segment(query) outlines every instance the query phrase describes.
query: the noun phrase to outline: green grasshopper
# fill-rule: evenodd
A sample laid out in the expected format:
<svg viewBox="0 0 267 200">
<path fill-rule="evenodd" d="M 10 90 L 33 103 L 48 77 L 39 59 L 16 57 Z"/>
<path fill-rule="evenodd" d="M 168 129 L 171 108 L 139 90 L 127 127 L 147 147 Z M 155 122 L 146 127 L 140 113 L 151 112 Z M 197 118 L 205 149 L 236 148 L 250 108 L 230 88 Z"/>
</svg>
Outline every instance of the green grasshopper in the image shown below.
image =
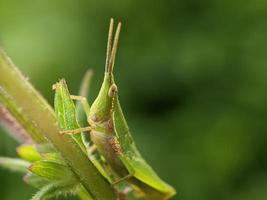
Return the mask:
<svg viewBox="0 0 267 200">
<path fill-rule="evenodd" d="M 85 110 L 89 127 L 73 130 L 63 131 L 63 133 L 70 133 L 68 134 L 78 133 L 85 130 L 90 131 L 91 139 L 96 146 L 98 151 L 104 158 L 107 163 L 111 168 L 116 177 L 121 177 L 112 184 L 116 184 L 122 181 L 126 181 L 131 184 L 134 190 L 140 193 L 141 192 L 146 199 L 153 200 L 163 200 L 171 198 L 176 193 L 175 189 L 163 181 L 158 176 L 142 157 L 136 147 L 130 132 L 119 102 L 118 95 L 118 89 L 115 83 L 113 72 L 118 41 L 121 28 L 121 23 L 118 24 L 114 38 L 112 42 L 113 34 L 113 19 L 111 19 L 109 29 L 107 50 L 104 79 L 100 91 L 97 97 L 90 108 L 89 105 L 84 97 L 72 96 L 73 99 L 80 100 L 85 108 Z"/>
</svg>

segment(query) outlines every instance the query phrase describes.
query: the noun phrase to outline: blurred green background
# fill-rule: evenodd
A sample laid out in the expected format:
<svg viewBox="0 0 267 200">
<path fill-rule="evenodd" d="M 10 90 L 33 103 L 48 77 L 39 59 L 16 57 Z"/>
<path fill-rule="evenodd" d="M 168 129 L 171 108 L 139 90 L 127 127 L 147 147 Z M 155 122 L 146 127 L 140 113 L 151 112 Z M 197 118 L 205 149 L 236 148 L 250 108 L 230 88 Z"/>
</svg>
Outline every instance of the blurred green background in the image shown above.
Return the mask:
<svg viewBox="0 0 267 200">
<path fill-rule="evenodd" d="M 89 99 L 91 103 L 96 95 L 103 77 L 107 32 L 110 16 L 122 21 L 123 25 L 115 69 L 115 73 L 120 92 L 121 103 L 138 146 L 144 156 L 160 175 L 177 189 L 177 196 L 173 199 L 196 200 L 267 200 L 267 150 L 266 146 L 267 132 L 267 0 L 261 0 L 169 0 L 134 0 L 99 1 L 81 0 L 0 0 L 0 44 L 16 64 L 44 96 L 53 104 L 53 92 L 50 87 L 60 78 L 65 77 L 72 93 L 76 94 L 82 77 L 87 68 L 92 68 L 95 72 Z M 20 176 L 0 169 L 0 200 L 27 200 L 35 191 L 23 183 Z M 1 129 L 0 138 L 0 156 L 16 156 L 15 148 L 18 144 Z"/>
</svg>

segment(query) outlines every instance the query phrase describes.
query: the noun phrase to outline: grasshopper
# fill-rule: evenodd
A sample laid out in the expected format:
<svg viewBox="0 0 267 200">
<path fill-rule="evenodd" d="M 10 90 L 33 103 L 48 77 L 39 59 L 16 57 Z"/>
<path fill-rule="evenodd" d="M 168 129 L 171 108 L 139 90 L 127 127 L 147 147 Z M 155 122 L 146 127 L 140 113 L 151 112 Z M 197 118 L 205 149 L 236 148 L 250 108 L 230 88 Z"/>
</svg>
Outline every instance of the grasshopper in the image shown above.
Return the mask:
<svg viewBox="0 0 267 200">
<path fill-rule="evenodd" d="M 88 103 L 84 97 L 72 96 L 73 99 L 77 100 L 81 100 L 86 112 L 89 127 L 80 129 L 63 131 L 66 133 L 72 134 L 81 132 L 82 130 L 86 130 L 90 132 L 91 140 L 97 148 L 97 151 L 102 155 L 116 177 L 120 177 L 119 179 L 113 182 L 114 185 L 122 181 L 126 181 L 131 184 L 134 190 L 142 194 L 147 200 L 163 200 L 171 198 L 176 193 L 175 189 L 163 181 L 159 177 L 143 158 L 136 147 L 121 108 L 118 97 L 118 88 L 115 83 L 113 71 L 119 36 L 121 28 L 121 23 L 118 23 L 114 38 L 113 40 L 113 30 L 114 22 L 111 18 L 109 29 L 106 58 L 104 79 L 98 95 L 90 108 Z"/>
</svg>

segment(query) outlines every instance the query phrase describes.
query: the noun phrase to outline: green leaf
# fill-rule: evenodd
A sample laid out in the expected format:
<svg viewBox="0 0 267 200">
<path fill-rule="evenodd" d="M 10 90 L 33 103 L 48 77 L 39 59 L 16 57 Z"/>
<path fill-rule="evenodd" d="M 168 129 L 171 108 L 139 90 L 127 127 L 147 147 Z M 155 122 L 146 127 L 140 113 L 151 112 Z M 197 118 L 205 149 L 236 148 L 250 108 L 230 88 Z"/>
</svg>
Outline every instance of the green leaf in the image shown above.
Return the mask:
<svg viewBox="0 0 267 200">
<path fill-rule="evenodd" d="M 79 96 L 85 97 L 86 99 L 89 95 L 89 88 L 90 86 L 93 73 L 94 72 L 90 69 L 88 70 L 87 70 L 82 80 L 79 90 Z M 81 102 L 82 101 L 77 101 L 76 104 L 76 110 L 78 123 L 83 127 L 87 125 L 87 119 L 85 111 Z"/>
<path fill-rule="evenodd" d="M 49 183 L 49 181 L 37 175 L 30 172 L 28 172 L 23 178 L 24 181 L 28 184 L 34 187 L 39 189 L 43 187 Z"/>
<path fill-rule="evenodd" d="M 75 178 L 73 173 L 72 172 L 68 167 L 58 163 L 50 161 L 45 160 L 41 160 L 33 163 L 29 168 L 30 171 L 35 174 L 48 180 L 54 181 L 58 181 L 75 182 Z"/>
<path fill-rule="evenodd" d="M 65 80 L 60 81 L 54 85 L 55 91 L 55 98 L 54 103 L 55 107 L 55 111 L 60 127 L 64 130 L 71 130 L 79 128 L 79 125 L 77 121 L 75 104 L 74 103 L 72 99 L 70 98 L 70 94 L 66 83 Z M 85 151 L 85 147 L 82 140 L 80 132 L 79 134 L 72 134 L 71 137 L 78 143 L 81 148 Z"/>
<path fill-rule="evenodd" d="M 49 161 L 60 164 L 66 166 L 67 166 L 64 160 L 60 154 L 58 153 L 47 153 L 43 155 L 43 159 Z"/>
<path fill-rule="evenodd" d="M 76 116 L 76 109 L 68 91 L 67 85 L 65 81 L 66 80 L 60 80 L 59 82 L 54 85 L 55 91 L 56 89 L 55 100 L 55 109 L 59 122 L 60 126 L 65 130 L 70 130 L 77 129 L 81 128 L 77 121 Z M 103 176 L 110 182 L 112 181 L 101 165 L 97 160 L 90 156 L 89 155 L 90 160 Z M 84 144 L 89 144 L 82 138 L 80 138 L 81 134 L 76 134 L 71 136 L 75 137 L 76 135 L 76 140 L 78 143 L 82 142 L 82 147 L 86 152 Z M 79 136 L 78 140 L 77 136 Z"/>
<path fill-rule="evenodd" d="M 42 158 L 42 157 L 37 150 L 35 146 L 31 145 L 23 145 L 19 146 L 16 150 L 17 150 L 17 154 L 23 159 L 31 162 L 39 160 L 43 159 Z"/>
<path fill-rule="evenodd" d="M 0 157 L 0 166 L 4 168 L 8 169 L 15 172 L 26 173 L 28 170 L 29 165 L 30 167 L 30 163 L 21 159 L 9 158 Z"/>
<path fill-rule="evenodd" d="M 79 90 L 79 96 L 81 96 L 86 98 L 90 95 L 88 95 L 92 77 L 93 76 L 93 72 L 90 68 L 89 70 L 87 70 L 82 80 Z M 84 107 L 81 101 L 76 101 L 76 111 L 78 124 L 82 127 L 86 127 L 88 125 L 86 113 L 84 109 Z M 82 132 L 81 134 L 82 140 L 86 148 L 88 148 L 89 147 L 91 143 L 91 139 L 88 133 L 86 132 Z"/>
</svg>

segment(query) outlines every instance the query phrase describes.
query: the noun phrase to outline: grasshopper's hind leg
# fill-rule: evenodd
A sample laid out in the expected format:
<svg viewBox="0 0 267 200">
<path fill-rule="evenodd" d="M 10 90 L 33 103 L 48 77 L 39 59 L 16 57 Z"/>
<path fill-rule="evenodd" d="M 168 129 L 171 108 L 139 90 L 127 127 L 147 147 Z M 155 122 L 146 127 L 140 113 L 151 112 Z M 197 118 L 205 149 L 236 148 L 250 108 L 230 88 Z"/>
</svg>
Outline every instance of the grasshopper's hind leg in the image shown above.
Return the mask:
<svg viewBox="0 0 267 200">
<path fill-rule="evenodd" d="M 90 106 L 85 96 L 87 96 L 87 92 L 88 88 L 87 87 L 89 84 L 92 74 L 92 72 L 90 71 L 88 72 L 87 72 L 83 81 L 79 94 L 81 94 L 80 96 L 72 95 L 70 95 L 70 98 L 73 100 L 79 101 L 76 103 L 77 113 L 77 120 L 83 124 L 83 125 L 88 124 L 83 122 L 85 122 L 84 115 L 84 111 L 87 118 L 89 115 L 90 110 Z M 89 138 L 88 140 L 88 136 L 86 133 L 82 132 L 81 133 L 82 140 L 89 154 L 89 152 L 91 147 L 91 143 Z M 90 129 L 88 126 L 88 131 L 90 131 Z"/>
</svg>

